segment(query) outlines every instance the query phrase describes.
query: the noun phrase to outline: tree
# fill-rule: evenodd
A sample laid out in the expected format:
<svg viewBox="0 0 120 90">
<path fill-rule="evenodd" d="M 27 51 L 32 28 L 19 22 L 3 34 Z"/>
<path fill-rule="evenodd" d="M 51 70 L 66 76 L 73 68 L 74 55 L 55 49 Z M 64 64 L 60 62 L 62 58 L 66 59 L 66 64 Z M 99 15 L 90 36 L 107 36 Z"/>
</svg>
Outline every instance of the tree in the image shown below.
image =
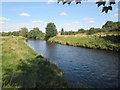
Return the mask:
<svg viewBox="0 0 120 90">
<path fill-rule="evenodd" d="M 33 30 L 32 30 L 28 33 L 28 37 L 29 39 L 42 40 L 44 39 L 44 33 L 43 35 L 42 31 L 38 30 L 40 29 L 36 27 L 37 28 L 33 28 Z"/>
<path fill-rule="evenodd" d="M 86 31 L 83 29 L 78 29 L 78 33 L 84 33 Z"/>
<path fill-rule="evenodd" d="M 46 34 L 45 39 L 48 40 L 48 39 L 57 35 L 57 31 L 56 27 L 54 23 L 48 23 L 46 29 Z"/>
<path fill-rule="evenodd" d="M 115 4 L 115 0 L 109 0 L 109 4 L 107 4 L 107 0 L 100 0 L 95 3 L 99 6 L 97 7 L 103 6 L 102 11 L 103 12 L 107 13 L 109 10 L 112 10 L 112 4 Z M 78 4 L 81 4 L 82 1 L 86 1 L 84 0 L 58 0 L 58 2 L 56 3 L 62 2 L 63 4 L 63 5 L 67 3 L 67 4 L 71 4 L 72 1 L 75 1 L 77 5 Z"/>
<path fill-rule="evenodd" d="M 64 29 L 62 27 L 61 31 L 61 35 L 64 35 Z"/>
<path fill-rule="evenodd" d="M 29 30 L 25 27 L 24 27 L 20 29 L 19 35 L 25 37 L 27 37 L 28 31 Z"/>
</svg>

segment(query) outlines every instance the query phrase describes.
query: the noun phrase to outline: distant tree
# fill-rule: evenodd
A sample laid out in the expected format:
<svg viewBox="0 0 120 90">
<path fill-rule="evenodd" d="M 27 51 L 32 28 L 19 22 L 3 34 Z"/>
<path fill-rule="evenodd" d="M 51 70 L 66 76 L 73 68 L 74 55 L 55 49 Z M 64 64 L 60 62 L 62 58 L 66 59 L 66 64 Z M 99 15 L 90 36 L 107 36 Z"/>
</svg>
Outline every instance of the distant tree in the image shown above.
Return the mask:
<svg viewBox="0 0 120 90">
<path fill-rule="evenodd" d="M 42 31 L 38 30 L 40 29 L 36 27 L 37 28 L 33 28 L 33 30 L 32 30 L 28 33 L 28 37 L 29 39 L 42 40 L 44 39 L 44 35 Z"/>
<path fill-rule="evenodd" d="M 54 23 L 48 23 L 46 29 L 46 34 L 45 39 L 48 40 L 48 39 L 57 35 L 57 31 L 56 27 Z"/>
<path fill-rule="evenodd" d="M 104 28 L 112 28 L 113 24 L 113 22 L 112 21 L 108 21 L 101 27 Z"/>
<path fill-rule="evenodd" d="M 102 12 L 105 12 L 106 13 L 110 10 L 112 10 L 112 4 L 115 4 L 115 0 L 109 0 L 109 4 L 107 4 L 107 0 L 98 0 L 96 3 L 98 7 L 102 6 L 103 8 L 102 7 Z M 62 2 L 63 4 L 63 5 L 67 3 L 68 4 L 70 4 L 74 1 L 77 3 L 75 4 L 81 4 L 82 1 L 87 1 L 89 0 L 58 0 L 58 2 L 56 3 Z"/>
<path fill-rule="evenodd" d="M 86 31 L 83 29 L 78 29 L 78 33 L 84 33 Z"/>
<path fill-rule="evenodd" d="M 20 29 L 19 35 L 25 37 L 27 37 L 28 31 L 29 30 L 25 27 L 24 27 Z"/>
<path fill-rule="evenodd" d="M 19 36 L 19 31 L 13 31 L 11 34 L 15 36 Z"/>
<path fill-rule="evenodd" d="M 119 29 L 120 25 L 120 22 L 107 21 L 102 27 L 103 30 L 108 31 L 120 31 L 120 27 Z"/>
<path fill-rule="evenodd" d="M 64 35 L 64 29 L 62 27 L 61 31 L 61 35 Z"/>
</svg>

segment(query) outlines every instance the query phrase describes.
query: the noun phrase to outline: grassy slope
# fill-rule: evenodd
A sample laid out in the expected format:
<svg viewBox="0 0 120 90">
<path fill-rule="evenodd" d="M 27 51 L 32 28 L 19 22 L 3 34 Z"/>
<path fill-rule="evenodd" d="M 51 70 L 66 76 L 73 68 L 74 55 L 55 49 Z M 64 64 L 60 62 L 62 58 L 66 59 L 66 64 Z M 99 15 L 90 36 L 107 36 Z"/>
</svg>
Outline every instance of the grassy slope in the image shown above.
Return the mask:
<svg viewBox="0 0 120 90">
<path fill-rule="evenodd" d="M 66 81 L 64 78 L 63 72 L 59 69 L 57 67 L 55 64 L 52 64 L 46 59 L 40 55 L 36 55 L 38 54 L 31 48 L 29 46 L 26 42 L 24 38 L 20 37 L 17 37 L 13 38 L 9 37 L 7 38 L 2 38 L 2 43 L 1 41 L 2 47 L 2 60 L 3 80 L 3 86 L 4 88 L 13 87 L 28 88 L 32 88 L 49 87 L 65 87 L 67 86 Z"/>
<path fill-rule="evenodd" d="M 119 51 L 120 49 L 120 43 L 115 43 L 109 40 L 102 38 L 101 38 L 97 36 L 71 36 L 67 35 L 69 36 L 56 36 L 52 38 L 51 38 L 47 41 L 54 42 L 67 45 L 77 46 L 91 48 L 103 49 L 108 50 Z"/>
</svg>

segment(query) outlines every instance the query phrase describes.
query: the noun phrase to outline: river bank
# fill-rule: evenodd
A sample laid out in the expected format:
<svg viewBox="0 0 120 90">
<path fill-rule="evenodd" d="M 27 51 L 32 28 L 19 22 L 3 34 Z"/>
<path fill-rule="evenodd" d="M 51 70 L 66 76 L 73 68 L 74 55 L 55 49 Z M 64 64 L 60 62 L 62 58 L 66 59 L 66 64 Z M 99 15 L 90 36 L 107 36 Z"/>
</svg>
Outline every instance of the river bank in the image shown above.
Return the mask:
<svg viewBox="0 0 120 90">
<path fill-rule="evenodd" d="M 50 61 L 42 56 L 37 54 L 27 43 L 23 37 L 13 37 L 15 38 L 9 37 L 5 38 L 4 36 L 4 38 L 0 38 L 2 42 L 0 42 L 0 43 L 2 47 L 2 87 L 5 88 L 63 88 L 67 87 L 67 82 L 64 76 L 64 74 L 55 64 L 51 63 L 50 62 Z"/>
<path fill-rule="evenodd" d="M 114 51 L 120 51 L 120 45 L 119 40 L 120 36 L 107 36 L 103 37 L 95 36 L 74 36 L 76 35 L 72 36 L 66 35 L 67 36 L 62 35 L 60 36 L 56 36 L 52 38 L 51 38 L 47 41 L 61 44 L 67 45 L 81 47 L 89 48 L 96 49 L 100 49 Z"/>
</svg>

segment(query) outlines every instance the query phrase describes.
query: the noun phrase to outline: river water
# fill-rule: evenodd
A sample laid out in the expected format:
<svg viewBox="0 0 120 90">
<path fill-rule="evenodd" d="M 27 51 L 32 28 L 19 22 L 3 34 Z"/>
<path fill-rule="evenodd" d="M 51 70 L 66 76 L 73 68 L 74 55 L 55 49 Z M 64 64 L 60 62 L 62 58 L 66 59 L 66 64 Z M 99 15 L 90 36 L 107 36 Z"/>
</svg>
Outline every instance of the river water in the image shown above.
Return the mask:
<svg viewBox="0 0 120 90">
<path fill-rule="evenodd" d="M 50 61 L 56 63 L 59 68 L 64 72 L 65 76 L 67 79 L 69 83 L 72 87 L 98 88 L 113 88 L 118 87 L 119 84 L 118 77 L 119 76 L 118 73 L 120 71 L 118 67 L 119 64 L 117 63 L 119 62 L 118 53 L 116 52 L 100 50 L 90 49 L 78 47 L 69 46 L 52 43 L 51 43 L 44 41 L 40 41 L 28 40 L 29 45 L 34 48 L 36 52 L 42 54 L 44 57 L 49 58 Z"/>
</svg>

